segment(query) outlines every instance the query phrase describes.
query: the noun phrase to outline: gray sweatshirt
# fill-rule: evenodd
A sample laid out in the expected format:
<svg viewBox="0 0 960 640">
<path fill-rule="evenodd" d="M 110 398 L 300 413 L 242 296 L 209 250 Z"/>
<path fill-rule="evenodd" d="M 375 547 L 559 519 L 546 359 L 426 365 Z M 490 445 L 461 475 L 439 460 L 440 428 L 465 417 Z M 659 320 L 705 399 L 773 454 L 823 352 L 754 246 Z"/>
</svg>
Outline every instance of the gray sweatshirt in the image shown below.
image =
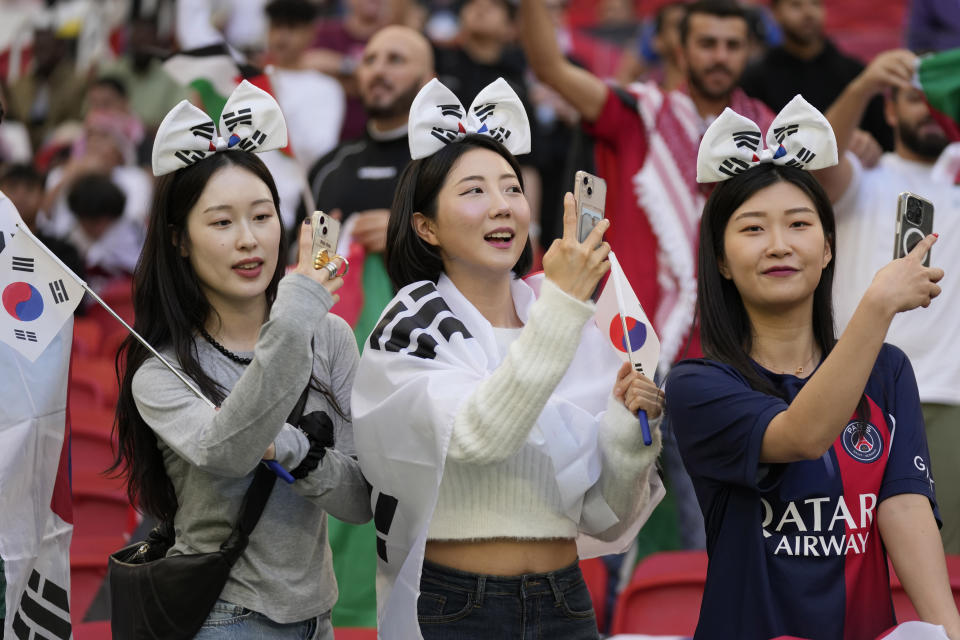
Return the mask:
<svg viewBox="0 0 960 640">
<path fill-rule="evenodd" d="M 297 466 L 310 448 L 304 433 L 285 423 L 312 373 L 330 389 L 343 411 L 350 416 L 350 393 L 358 361 L 357 344 L 347 323 L 328 312 L 334 299 L 320 284 L 294 273 L 282 280 L 268 321 L 262 326 L 254 352 L 237 354 L 254 359 L 248 366 L 235 363 L 198 336 L 196 343 L 200 366 L 229 392 L 218 411 L 208 407 L 154 357 L 146 361 L 133 376 L 133 393 L 140 414 L 157 435 L 167 472 L 172 480 L 179 503 L 175 521 L 176 542 L 167 555 L 215 552 L 231 531 L 257 465 L 270 444 L 275 442 L 277 460 L 288 470 Z M 327 537 L 327 512 L 346 522 L 361 523 L 372 518 L 367 488 L 355 457 L 352 424 L 338 415 L 319 392 L 310 391 L 304 412 L 324 410 L 334 422 L 336 443 L 313 473 L 291 485 L 278 480 L 246 550 L 232 571 L 221 597 L 283 623 L 299 621 L 330 611 L 338 596 Z M 177 365 L 172 351 L 162 355 Z"/>
</svg>

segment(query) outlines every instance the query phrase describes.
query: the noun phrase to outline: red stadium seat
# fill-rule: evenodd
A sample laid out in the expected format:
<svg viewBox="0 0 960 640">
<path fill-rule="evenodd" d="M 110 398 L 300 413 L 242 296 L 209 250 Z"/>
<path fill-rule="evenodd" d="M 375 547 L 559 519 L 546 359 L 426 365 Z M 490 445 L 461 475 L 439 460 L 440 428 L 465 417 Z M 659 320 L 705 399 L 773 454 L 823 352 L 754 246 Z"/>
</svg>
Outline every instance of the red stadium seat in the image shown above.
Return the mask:
<svg viewBox="0 0 960 640">
<path fill-rule="evenodd" d="M 100 353 L 100 349 L 103 336 L 103 330 L 100 324 L 95 320 L 87 318 L 75 318 L 74 327 L 72 349 L 78 355 L 88 357 L 96 356 Z"/>
<path fill-rule="evenodd" d="M 599 629 L 606 629 L 608 585 L 609 573 L 606 566 L 601 558 L 592 558 L 578 562 L 585 582 L 589 591 Z"/>
<path fill-rule="evenodd" d="M 890 565 L 891 590 L 897 622 L 902 622 L 920 619 L 913 605 L 905 591 L 891 564 Z M 946 555 L 948 575 L 954 599 L 960 609 L 960 555 Z"/>
<path fill-rule="evenodd" d="M 77 401 L 86 404 L 90 404 L 82 399 L 76 400 L 74 395 L 83 391 L 92 390 L 91 399 L 99 399 L 99 405 L 115 408 L 119 392 L 113 360 L 99 357 L 95 358 L 78 358 L 73 359 L 70 371 L 70 397 L 71 403 Z"/>
<path fill-rule="evenodd" d="M 692 636 L 697 624 L 706 576 L 707 556 L 704 551 L 673 551 L 656 553 L 644 559 L 636 568 L 630 583 L 619 597 L 616 607 L 611 633 L 640 633 L 652 635 L 671 635 Z"/>
<path fill-rule="evenodd" d="M 92 432 L 84 430 L 79 430 L 71 433 L 71 465 L 74 473 L 81 471 L 90 471 L 98 473 L 102 472 L 112 465 L 116 454 L 116 446 L 109 434 Z"/>
<path fill-rule="evenodd" d="M 71 619 L 75 625 L 82 621 L 107 573 L 107 561 L 110 554 L 126 544 L 123 537 L 118 535 L 98 536 L 75 536 L 72 541 L 70 551 L 71 581 Z M 80 640 L 83 636 L 74 635 L 76 640 Z"/>
<path fill-rule="evenodd" d="M 91 536 L 113 536 L 125 539 L 136 529 L 138 518 L 136 511 L 129 503 L 123 486 L 111 478 L 102 478 L 94 485 L 91 475 L 84 486 L 74 485 L 73 498 L 73 505 L 75 526 L 74 537 L 79 538 Z"/>
<path fill-rule="evenodd" d="M 110 437 L 114 420 L 114 409 L 98 405 L 90 406 L 82 404 L 75 405 L 71 404 L 69 408 L 69 418 L 73 433 L 98 434 Z"/>
</svg>

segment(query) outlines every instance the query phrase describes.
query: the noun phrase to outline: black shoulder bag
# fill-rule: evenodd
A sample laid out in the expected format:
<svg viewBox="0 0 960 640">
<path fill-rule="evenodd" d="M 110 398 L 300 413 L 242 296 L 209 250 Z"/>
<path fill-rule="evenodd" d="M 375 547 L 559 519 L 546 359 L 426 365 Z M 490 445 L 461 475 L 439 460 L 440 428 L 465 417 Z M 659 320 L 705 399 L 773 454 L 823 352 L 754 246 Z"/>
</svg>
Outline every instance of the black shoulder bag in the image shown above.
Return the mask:
<svg viewBox="0 0 960 640">
<path fill-rule="evenodd" d="M 254 479 L 244 495 L 238 520 L 228 538 L 216 552 L 165 557 L 174 540 L 173 523 L 165 522 L 158 525 L 145 540 L 130 545 L 109 556 L 108 578 L 110 587 L 112 636 L 114 640 L 190 640 L 196 635 L 222 591 L 232 568 L 247 546 L 249 537 L 259 520 L 276 481 L 276 475 L 264 465 L 258 464 Z M 286 422 L 296 425 L 301 419 L 308 392 L 306 387 Z"/>
</svg>

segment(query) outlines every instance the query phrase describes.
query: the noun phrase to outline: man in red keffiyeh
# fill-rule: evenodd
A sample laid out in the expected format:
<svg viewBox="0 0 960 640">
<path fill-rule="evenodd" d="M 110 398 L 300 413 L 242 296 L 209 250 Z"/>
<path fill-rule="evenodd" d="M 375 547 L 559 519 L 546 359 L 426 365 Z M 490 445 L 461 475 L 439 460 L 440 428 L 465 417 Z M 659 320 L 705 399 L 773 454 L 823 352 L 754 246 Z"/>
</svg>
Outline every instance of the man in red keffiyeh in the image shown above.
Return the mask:
<svg viewBox="0 0 960 640">
<path fill-rule="evenodd" d="M 737 5 L 719 0 L 706 0 L 689 5 L 681 26 L 681 45 L 686 64 L 686 84 L 676 90 L 665 92 L 652 83 L 630 85 L 626 90 L 609 86 L 594 75 L 567 62 L 559 51 L 543 0 L 522 0 L 520 12 L 524 49 L 538 78 L 556 90 L 580 112 L 597 143 L 597 172 L 609 182 L 606 214 L 612 223 L 608 238 L 641 302 L 662 340 L 661 367 L 667 368 L 680 357 L 700 357 L 699 340 L 693 328 L 696 294 L 696 235 L 706 193 L 696 182 L 696 157 L 701 136 L 711 121 L 727 106 L 757 123 L 765 131 L 774 116 L 764 104 L 747 96 L 736 87 L 747 61 L 748 27 L 745 14 Z"/>
</svg>

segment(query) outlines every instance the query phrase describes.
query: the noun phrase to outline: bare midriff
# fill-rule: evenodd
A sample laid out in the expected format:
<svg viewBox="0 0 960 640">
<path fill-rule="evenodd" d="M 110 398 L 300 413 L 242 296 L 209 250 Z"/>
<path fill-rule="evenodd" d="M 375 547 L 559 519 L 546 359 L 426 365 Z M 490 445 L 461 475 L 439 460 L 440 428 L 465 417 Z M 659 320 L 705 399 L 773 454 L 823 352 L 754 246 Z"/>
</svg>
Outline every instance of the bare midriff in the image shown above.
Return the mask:
<svg viewBox="0 0 960 640">
<path fill-rule="evenodd" d="M 530 573 L 542 573 L 558 570 L 573 564 L 578 558 L 575 539 L 518 540 L 514 539 L 492 539 L 479 541 L 427 541 L 425 557 L 428 561 L 461 571 L 498 576 L 515 576 Z"/>
</svg>

